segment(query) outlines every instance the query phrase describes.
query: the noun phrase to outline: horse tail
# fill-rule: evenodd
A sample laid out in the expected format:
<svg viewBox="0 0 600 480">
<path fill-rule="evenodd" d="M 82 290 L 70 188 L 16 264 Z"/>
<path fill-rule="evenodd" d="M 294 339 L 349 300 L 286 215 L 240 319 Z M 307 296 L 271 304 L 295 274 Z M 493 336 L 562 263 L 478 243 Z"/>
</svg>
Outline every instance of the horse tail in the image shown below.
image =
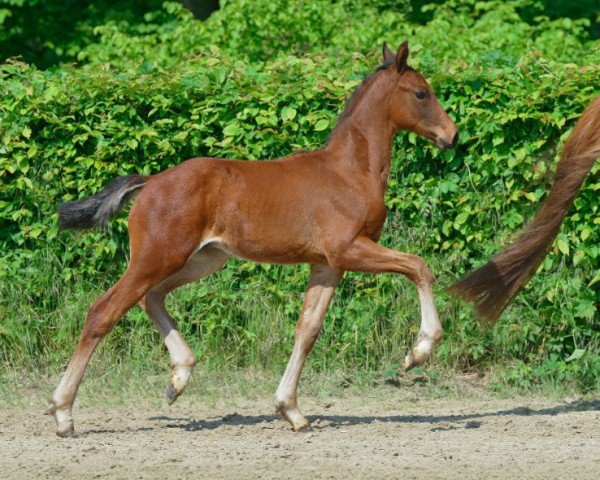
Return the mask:
<svg viewBox="0 0 600 480">
<path fill-rule="evenodd" d="M 516 240 L 490 259 L 486 264 L 470 273 L 448 288 L 449 292 L 468 301 L 473 302 L 476 313 L 489 321 L 496 321 L 503 311 L 534 274 L 559 231 L 564 218 L 578 193 L 585 178 L 600 155 L 600 97 L 597 97 L 584 111 L 566 142 L 554 178 L 554 183 L 546 200 L 531 222 Z"/>
<path fill-rule="evenodd" d="M 83 199 L 63 203 L 58 206 L 58 218 L 59 224 L 62 228 L 77 229 L 86 229 L 106 225 L 111 217 L 117 214 L 134 195 L 140 189 L 147 183 L 147 177 L 135 174 L 133 175 L 116 177 L 99 192 Z"/>
</svg>

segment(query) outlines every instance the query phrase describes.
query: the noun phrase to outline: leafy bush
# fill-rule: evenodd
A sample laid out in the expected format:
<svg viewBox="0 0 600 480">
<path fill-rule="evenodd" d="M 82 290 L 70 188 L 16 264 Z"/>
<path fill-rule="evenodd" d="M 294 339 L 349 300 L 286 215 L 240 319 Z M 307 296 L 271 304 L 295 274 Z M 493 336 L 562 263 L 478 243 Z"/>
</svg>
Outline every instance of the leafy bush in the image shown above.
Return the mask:
<svg viewBox="0 0 600 480">
<path fill-rule="evenodd" d="M 460 148 L 442 153 L 415 135 L 400 134 L 395 141 L 393 168 L 386 199 L 390 212 L 383 242 L 391 247 L 425 255 L 444 286 L 498 249 L 545 198 L 561 144 L 583 108 L 600 92 L 600 42 L 586 39 L 588 20 L 540 19 L 531 24 L 521 20 L 518 11 L 528 2 L 452 1 L 439 6 L 425 25 L 404 22 L 404 14 L 352 2 L 262 2 L 228 2 L 205 23 L 194 22 L 176 4 L 168 4 L 165 12 L 150 15 L 145 25 L 108 24 L 98 29 L 100 41 L 85 48 L 79 59 L 86 64 L 46 71 L 15 61 L 0 66 L 0 143 L 0 247 L 4 253 L 0 261 L 0 355 L 11 364 L 41 355 L 42 362 L 63 362 L 80 328 L 84 306 L 122 271 L 127 253 L 125 213 L 112 223 L 112 231 L 78 234 L 57 230 L 56 203 L 95 193 L 117 174 L 156 173 L 195 155 L 264 160 L 322 146 L 352 89 L 380 62 L 379 42 L 410 37 L 413 64 L 425 74 L 461 130 Z M 567 219 L 558 239 L 535 279 L 494 329 L 478 325 L 469 309 L 440 294 L 438 300 L 447 335 L 437 357 L 441 365 L 471 368 L 518 359 L 528 368 L 514 367 L 532 381 L 565 371 L 584 388 L 597 388 L 599 343 L 597 300 L 600 217 L 597 198 L 600 185 L 597 164 Z M 216 356 L 236 363 L 284 361 L 307 276 L 305 267 L 273 267 L 233 262 L 215 277 L 177 294 L 173 306 L 184 333 L 203 360 Z M 315 349 L 315 364 L 376 367 L 394 361 L 415 334 L 417 301 L 410 285 L 400 277 L 348 275 L 329 313 L 324 337 Z M 121 325 L 121 336 L 111 336 L 111 349 L 134 357 L 158 339 L 142 315 L 133 311 Z"/>
<path fill-rule="evenodd" d="M 47 67 L 62 61 L 74 60 L 82 47 L 93 41 L 93 33 L 94 27 L 113 21 L 123 24 L 138 24 L 143 21 L 144 15 L 148 10 L 159 10 L 163 0 L 126 1 L 122 0 L 104 0 L 91 2 L 78 0 L 46 1 L 42 0 L 0 0 L 0 59 L 18 55 L 40 67 Z"/>
<path fill-rule="evenodd" d="M 202 54 L 213 45 L 233 56 L 254 62 L 267 60 L 282 54 L 299 56 L 307 54 L 327 55 L 339 67 L 354 53 L 366 54 L 378 48 L 385 40 L 399 42 L 405 38 L 417 38 L 430 62 L 435 63 L 443 59 L 466 62 L 476 61 L 482 56 L 493 58 L 497 62 L 512 63 L 527 51 L 538 50 L 545 58 L 572 60 L 588 51 L 581 43 L 587 36 L 588 19 L 557 19 L 541 16 L 526 23 L 519 14 L 519 8 L 534 3 L 526 0 L 505 2 L 498 0 L 483 2 L 472 0 L 448 1 L 438 6 L 430 22 L 423 25 L 407 23 L 408 2 L 400 2 L 390 9 L 377 8 L 377 3 L 347 0 L 307 2 L 284 0 L 273 2 L 239 0 L 226 3 L 205 22 L 194 21 L 190 13 L 177 3 L 164 4 L 170 17 L 162 12 L 146 16 L 148 23 L 130 24 L 126 22 L 112 22 L 96 29 L 100 41 L 83 49 L 78 56 L 80 61 L 96 65 L 107 64 L 116 69 L 127 70 L 146 62 L 146 66 L 165 66 L 179 64 L 183 59 Z"/>
</svg>

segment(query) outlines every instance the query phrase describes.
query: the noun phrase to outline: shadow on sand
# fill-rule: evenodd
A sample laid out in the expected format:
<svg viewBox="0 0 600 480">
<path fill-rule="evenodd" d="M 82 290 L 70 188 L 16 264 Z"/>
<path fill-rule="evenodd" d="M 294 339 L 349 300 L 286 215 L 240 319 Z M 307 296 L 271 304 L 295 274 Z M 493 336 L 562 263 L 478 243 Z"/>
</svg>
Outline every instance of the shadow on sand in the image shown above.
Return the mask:
<svg viewBox="0 0 600 480">
<path fill-rule="evenodd" d="M 410 423 L 431 424 L 431 431 L 445 430 L 459 428 L 455 426 L 439 425 L 447 422 L 462 423 L 461 428 L 477 428 L 483 423 L 477 420 L 495 417 L 524 416 L 551 416 L 580 411 L 600 411 L 600 400 L 588 400 L 569 403 L 546 408 L 536 409 L 525 407 L 518 407 L 490 412 L 449 415 L 389 415 L 369 416 L 347 415 L 314 415 L 306 417 L 312 422 L 314 428 L 319 430 L 347 426 L 378 423 L 412 424 Z M 264 428 L 276 428 L 273 423 L 282 421 L 278 415 L 242 415 L 234 413 L 212 419 L 196 420 L 189 417 L 181 417 L 159 416 L 149 417 L 148 420 L 160 424 L 155 426 L 142 427 L 134 430 L 140 432 L 167 429 L 178 429 L 189 431 L 209 430 L 229 426 L 250 426 L 264 424 Z M 107 433 L 123 433 L 130 430 L 95 429 L 82 432 L 77 436 L 86 436 Z"/>
</svg>

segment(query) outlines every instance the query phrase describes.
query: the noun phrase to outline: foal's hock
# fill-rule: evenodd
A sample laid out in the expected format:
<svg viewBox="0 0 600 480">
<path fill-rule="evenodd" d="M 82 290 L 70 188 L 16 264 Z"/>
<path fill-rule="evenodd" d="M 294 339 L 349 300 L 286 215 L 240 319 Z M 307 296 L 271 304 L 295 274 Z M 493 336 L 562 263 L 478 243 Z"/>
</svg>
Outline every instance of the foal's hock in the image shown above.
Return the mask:
<svg viewBox="0 0 600 480">
<path fill-rule="evenodd" d="M 193 158 L 154 176 L 134 175 L 113 180 L 101 193 L 59 206 L 59 222 L 66 228 L 87 228 L 104 223 L 137 193 L 129 218 L 131 260 L 122 278 L 90 307 L 80 339 L 66 371 L 49 402 L 49 412 L 55 415 L 58 436 L 69 436 L 74 430 L 71 412 L 76 393 L 94 349 L 129 309 L 138 304 L 146 311 L 166 343 L 173 367 L 167 389 L 167 401 L 172 403 L 184 392 L 196 360 L 167 312 L 164 301 L 167 294 L 178 287 L 219 270 L 232 255 L 253 261 L 283 264 L 311 263 L 311 276 L 296 329 L 293 352 L 275 395 L 276 410 L 297 430 L 310 425 L 297 408 L 296 390 L 303 365 L 319 334 L 330 299 L 345 271 L 404 274 L 416 285 L 421 305 L 421 329 L 414 347 L 405 358 L 406 369 L 422 364 L 443 335 L 432 291 L 433 275 L 421 257 L 391 250 L 377 244 L 387 214 L 384 199 L 389 174 L 393 136 L 400 130 L 412 131 L 435 142 L 441 149 L 452 148 L 457 142 L 457 128 L 441 106 L 425 79 L 407 64 L 408 46 L 405 41 L 394 55 L 384 44 L 383 65 L 365 79 L 348 103 L 326 145 L 321 149 L 272 161 L 249 162 L 209 158 Z"/>
</svg>

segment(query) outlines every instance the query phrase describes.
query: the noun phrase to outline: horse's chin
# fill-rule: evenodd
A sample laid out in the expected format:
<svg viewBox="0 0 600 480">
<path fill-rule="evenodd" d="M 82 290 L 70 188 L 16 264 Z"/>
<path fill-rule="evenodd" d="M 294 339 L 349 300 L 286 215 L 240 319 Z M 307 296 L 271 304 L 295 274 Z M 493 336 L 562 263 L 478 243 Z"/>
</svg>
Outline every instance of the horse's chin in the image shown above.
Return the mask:
<svg viewBox="0 0 600 480">
<path fill-rule="evenodd" d="M 436 137 L 431 138 L 431 140 L 440 150 L 445 151 L 452 149 L 455 146 L 451 143 L 449 143 L 440 137 L 434 136 Z"/>
</svg>

